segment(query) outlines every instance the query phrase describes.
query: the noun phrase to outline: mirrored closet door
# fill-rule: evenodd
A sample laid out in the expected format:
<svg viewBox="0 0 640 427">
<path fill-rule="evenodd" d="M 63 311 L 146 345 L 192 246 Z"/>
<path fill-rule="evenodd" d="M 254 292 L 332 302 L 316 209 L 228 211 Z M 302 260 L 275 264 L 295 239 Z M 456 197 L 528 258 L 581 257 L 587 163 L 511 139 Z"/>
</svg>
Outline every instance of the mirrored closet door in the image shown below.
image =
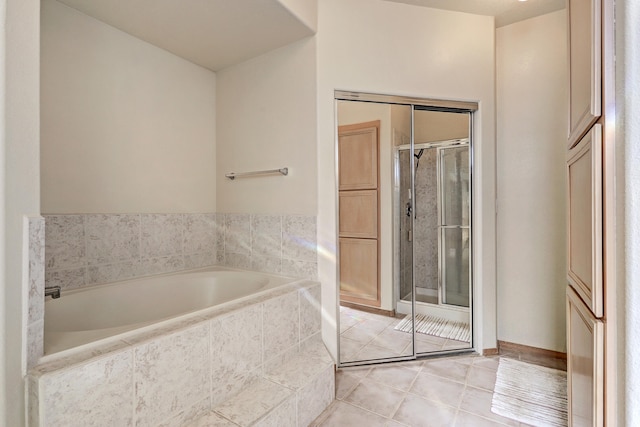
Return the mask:
<svg viewBox="0 0 640 427">
<path fill-rule="evenodd" d="M 451 102 L 336 91 L 338 205 L 339 361 L 341 366 L 411 359 L 428 354 L 438 354 L 472 349 L 471 200 L 472 113 L 478 106 L 473 103 Z"/>
</svg>

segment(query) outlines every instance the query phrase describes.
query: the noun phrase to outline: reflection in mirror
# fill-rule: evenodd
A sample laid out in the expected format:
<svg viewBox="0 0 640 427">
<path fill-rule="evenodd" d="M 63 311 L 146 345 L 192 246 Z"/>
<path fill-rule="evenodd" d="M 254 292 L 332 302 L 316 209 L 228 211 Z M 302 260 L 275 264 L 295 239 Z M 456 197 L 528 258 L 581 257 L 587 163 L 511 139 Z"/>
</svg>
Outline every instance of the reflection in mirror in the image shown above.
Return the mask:
<svg viewBox="0 0 640 427">
<path fill-rule="evenodd" d="M 418 355 L 471 348 L 471 229 L 470 110 L 444 110 L 390 100 L 384 103 L 378 95 L 376 101 L 337 100 L 338 206 L 340 337 L 340 364 L 344 365 L 414 358 Z"/>
<path fill-rule="evenodd" d="M 404 145 L 397 148 L 400 167 L 400 182 L 408 180 L 402 176 L 411 174 L 410 165 L 403 168 L 403 157 L 413 157 L 414 192 L 400 192 L 401 204 L 409 202 L 405 199 L 413 194 L 412 228 L 407 239 L 402 229 L 402 223 L 398 225 L 400 245 L 399 266 L 401 270 L 413 269 L 414 288 L 400 279 L 400 298 L 397 311 L 409 313 L 405 308 L 415 302 L 416 354 L 471 348 L 470 283 L 470 147 L 469 140 L 470 114 L 426 110 L 417 106 L 414 111 L 414 137 L 413 156 L 409 156 L 411 145 Z M 413 260 L 403 256 L 403 246 L 413 246 Z"/>
<path fill-rule="evenodd" d="M 411 106 L 352 101 L 338 101 L 338 126 L 339 242 L 341 333 L 340 340 L 341 362 L 350 362 L 413 356 L 413 345 L 412 334 L 395 330 L 397 322 L 394 286 L 393 247 L 393 197 L 394 147 L 403 143 L 409 143 L 411 132 Z"/>
</svg>

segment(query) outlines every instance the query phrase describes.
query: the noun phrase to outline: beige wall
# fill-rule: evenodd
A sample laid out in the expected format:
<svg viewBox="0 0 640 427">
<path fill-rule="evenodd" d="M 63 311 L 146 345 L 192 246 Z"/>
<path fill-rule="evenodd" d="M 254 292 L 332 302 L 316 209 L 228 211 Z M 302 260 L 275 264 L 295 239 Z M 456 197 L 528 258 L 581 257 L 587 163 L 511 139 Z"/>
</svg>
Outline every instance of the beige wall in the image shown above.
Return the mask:
<svg viewBox="0 0 640 427">
<path fill-rule="evenodd" d="M 498 241 L 498 339 L 558 351 L 566 351 L 565 336 L 565 145 L 567 128 L 566 59 L 566 11 L 559 11 L 497 29 L 496 43 L 497 67 L 498 207 L 497 237 Z"/>
<path fill-rule="evenodd" d="M 40 2 L 36 0 L 7 0 L 0 2 L 1 15 L 6 13 L 6 19 L 0 19 L 2 30 L 0 37 L 0 48 L 3 60 L 0 66 L 2 106 L 0 125 L 0 225 L 1 229 L 0 264 L 0 319 L 0 403 L 0 426 L 24 426 L 24 385 L 22 380 L 24 373 L 22 364 L 23 324 L 26 314 L 25 310 L 23 266 L 23 215 L 39 213 L 39 43 L 39 16 Z"/>
<path fill-rule="evenodd" d="M 215 212 L 215 74 L 52 0 L 42 2 L 42 90 L 41 109 L 42 113 L 41 152 L 42 211 L 46 213 L 175 212 Z"/>
<path fill-rule="evenodd" d="M 335 141 L 334 89 L 437 98 L 475 100 L 480 102 L 480 109 L 476 114 L 476 173 L 474 182 L 476 195 L 475 206 L 475 282 L 479 293 L 475 294 L 476 314 L 475 322 L 476 344 L 482 349 L 496 346 L 495 303 L 495 272 L 494 159 L 495 122 L 494 109 L 494 18 L 424 8 L 378 0 L 324 0 L 319 3 L 317 44 L 318 54 L 318 243 L 322 249 L 319 255 L 319 277 L 323 287 L 323 337 L 333 355 L 337 352 L 336 317 L 336 264 L 335 259 L 336 233 Z"/>
<path fill-rule="evenodd" d="M 469 135 L 469 118 L 467 114 L 452 113 L 425 111 L 420 111 L 416 114 L 420 116 L 414 123 L 415 143 L 431 142 L 465 138 Z"/>
<path fill-rule="evenodd" d="M 316 44 L 314 38 L 309 38 L 220 71 L 217 75 L 217 199 L 218 211 L 233 213 L 278 213 L 316 215 L 317 210 L 316 181 L 316 114 L 315 110 Z M 224 177 L 226 173 L 276 169 L 289 167 L 289 176 L 276 175 L 236 179 L 232 181 Z"/>
</svg>

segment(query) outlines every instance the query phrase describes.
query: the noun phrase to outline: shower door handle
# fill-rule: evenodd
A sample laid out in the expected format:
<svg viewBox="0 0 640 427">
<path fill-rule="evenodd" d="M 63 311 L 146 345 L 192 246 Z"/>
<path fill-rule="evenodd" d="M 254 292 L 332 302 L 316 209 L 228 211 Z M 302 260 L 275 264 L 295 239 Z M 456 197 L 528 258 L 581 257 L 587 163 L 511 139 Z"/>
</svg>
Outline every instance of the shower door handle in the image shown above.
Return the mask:
<svg viewBox="0 0 640 427">
<path fill-rule="evenodd" d="M 412 230 L 408 230 L 408 241 L 411 242 L 412 240 Z"/>
</svg>

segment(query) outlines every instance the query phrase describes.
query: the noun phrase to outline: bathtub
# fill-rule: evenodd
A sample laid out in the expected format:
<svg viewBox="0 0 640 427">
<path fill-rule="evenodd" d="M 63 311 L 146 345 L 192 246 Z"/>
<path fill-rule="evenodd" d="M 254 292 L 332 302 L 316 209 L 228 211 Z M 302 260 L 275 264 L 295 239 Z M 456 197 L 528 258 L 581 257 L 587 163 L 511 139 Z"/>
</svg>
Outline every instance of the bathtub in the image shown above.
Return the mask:
<svg viewBox="0 0 640 427">
<path fill-rule="evenodd" d="M 90 344 L 111 339 L 121 339 L 183 319 L 205 313 L 213 308 L 255 297 L 276 288 L 299 280 L 286 277 L 248 271 L 234 270 L 222 267 L 207 267 L 209 268 L 129 280 L 75 290 L 64 291 L 59 299 L 48 299 L 45 303 L 44 352 L 45 356 L 66 350 L 85 347 Z"/>
<path fill-rule="evenodd" d="M 254 387 L 263 393 L 268 386 L 271 416 L 298 419 L 298 425 L 308 425 L 334 400 L 334 363 L 323 343 L 321 329 L 321 283 L 259 273 L 214 267 L 172 274 L 131 280 L 74 291 L 63 291 L 61 298 L 47 301 L 45 309 L 45 339 L 48 352 L 27 374 L 28 425 L 38 426 L 115 425 L 185 425 L 214 411 L 221 411 L 236 401 L 246 413 L 244 394 L 255 395 Z"/>
</svg>

